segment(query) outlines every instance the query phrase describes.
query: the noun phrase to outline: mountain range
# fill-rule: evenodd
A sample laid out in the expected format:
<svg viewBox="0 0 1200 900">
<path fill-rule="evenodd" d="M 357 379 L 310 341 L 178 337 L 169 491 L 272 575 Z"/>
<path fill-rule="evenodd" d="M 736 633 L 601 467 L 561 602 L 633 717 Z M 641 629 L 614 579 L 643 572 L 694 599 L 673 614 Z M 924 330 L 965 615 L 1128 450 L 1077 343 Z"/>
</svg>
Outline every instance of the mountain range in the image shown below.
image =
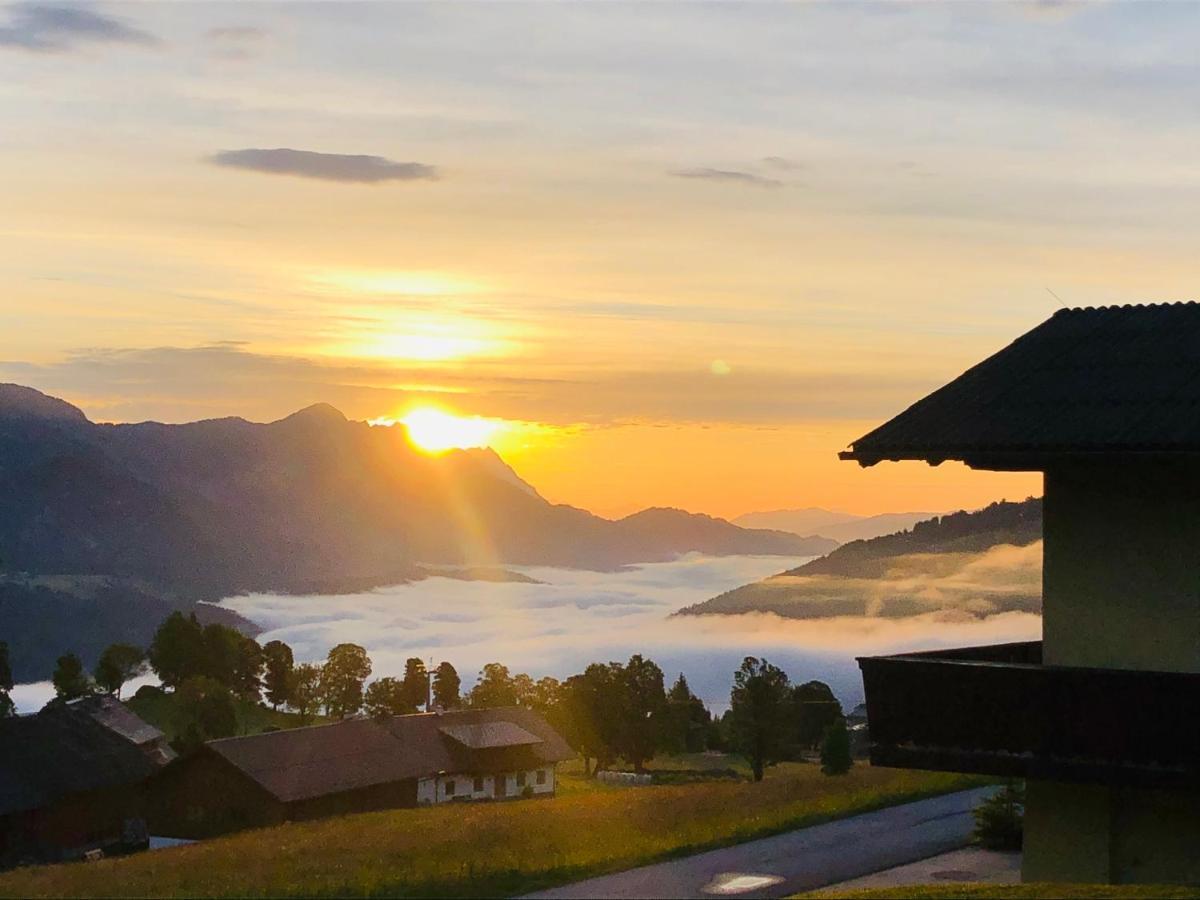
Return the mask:
<svg viewBox="0 0 1200 900">
<path fill-rule="evenodd" d="M 802 535 L 817 534 L 844 543 L 872 538 L 909 529 L 919 522 L 930 519 L 936 513 L 928 512 L 902 512 L 865 516 L 815 507 L 751 512 L 734 518 L 732 522 L 742 527 L 780 530 Z"/>
<path fill-rule="evenodd" d="M 46 591 L 91 610 L 95 633 L 120 632 L 120 639 L 144 643 L 145 629 L 107 628 L 115 591 L 166 610 L 247 591 L 334 593 L 425 577 L 424 565 L 494 568 L 503 564 L 560 566 L 607 570 L 630 564 L 668 560 L 686 552 L 812 556 L 833 549 L 835 541 L 774 530 L 742 528 L 723 520 L 673 509 L 651 509 L 614 521 L 544 499 L 491 450 L 460 450 L 432 456 L 415 450 L 401 425 L 377 426 L 348 420 L 330 405 L 318 404 L 266 425 L 229 417 L 178 425 L 93 423 L 76 407 L 27 387 L 0 384 L 0 573 L 0 638 L 9 640 L 18 677 L 42 676 L 58 653 L 80 646 L 63 603 L 48 604 Z M 142 610 L 151 630 L 159 619 Z"/>
</svg>

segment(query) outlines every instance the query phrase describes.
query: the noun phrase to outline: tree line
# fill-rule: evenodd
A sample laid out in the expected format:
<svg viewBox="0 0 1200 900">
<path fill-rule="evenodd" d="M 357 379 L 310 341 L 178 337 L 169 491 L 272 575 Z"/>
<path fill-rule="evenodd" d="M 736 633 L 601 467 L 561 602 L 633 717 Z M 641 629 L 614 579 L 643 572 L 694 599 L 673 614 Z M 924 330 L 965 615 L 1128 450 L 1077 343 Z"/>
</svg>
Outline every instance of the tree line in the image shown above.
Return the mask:
<svg viewBox="0 0 1200 900">
<path fill-rule="evenodd" d="M 292 709 L 306 725 L 319 713 L 336 720 L 363 713 L 378 718 L 442 709 L 522 706 L 540 713 L 581 754 L 587 774 L 613 767 L 619 759 L 639 773 L 656 755 L 715 750 L 742 754 L 758 781 L 768 766 L 820 750 L 824 769 L 833 775 L 850 768 L 850 750 L 841 707 L 828 686 L 819 680 L 793 684 L 781 668 L 749 656 L 734 674 L 729 707 L 722 717 L 714 717 L 680 674 L 668 690 L 661 667 L 638 653 L 625 662 L 594 663 L 562 681 L 552 677 L 536 679 L 495 662 L 484 665 L 473 687 L 464 694 L 460 677 L 453 664 L 443 661 L 430 672 L 421 658 L 409 657 L 402 677 L 383 676 L 369 681 L 373 668 L 368 652 L 360 645 L 342 642 L 331 649 L 322 663 L 296 663 L 291 647 L 276 639 L 263 645 L 233 628 L 215 623 L 202 626 L 195 616 L 174 612 L 159 626 L 147 651 L 124 643 L 108 646 L 90 674 L 73 652 L 60 657 L 52 678 L 57 704 L 101 691 L 119 697 L 124 684 L 151 669 L 174 694 L 179 750 L 238 732 L 238 700 Z M 12 713 L 7 647 L 0 642 L 0 715 Z"/>
</svg>

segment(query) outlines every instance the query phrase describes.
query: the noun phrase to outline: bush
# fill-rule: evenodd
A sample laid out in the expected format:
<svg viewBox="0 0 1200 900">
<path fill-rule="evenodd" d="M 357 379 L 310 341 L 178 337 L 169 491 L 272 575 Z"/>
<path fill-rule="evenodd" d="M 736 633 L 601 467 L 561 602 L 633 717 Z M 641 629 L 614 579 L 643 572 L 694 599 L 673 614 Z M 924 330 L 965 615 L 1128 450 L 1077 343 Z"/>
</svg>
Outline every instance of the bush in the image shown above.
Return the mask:
<svg viewBox="0 0 1200 900">
<path fill-rule="evenodd" d="M 973 837 L 979 845 L 988 849 L 1013 851 L 1021 849 L 1023 834 L 1024 789 L 1022 784 L 1009 782 L 998 792 L 982 802 L 973 812 L 976 823 Z"/>
<path fill-rule="evenodd" d="M 849 736 L 844 719 L 839 717 L 826 729 L 822 743 L 821 752 L 821 763 L 822 771 L 827 775 L 842 775 L 848 773 L 853 764 Z"/>
<path fill-rule="evenodd" d="M 156 699 L 165 696 L 165 692 L 161 687 L 153 685 L 143 685 L 134 693 L 134 699 L 139 700 L 145 700 Z"/>
</svg>

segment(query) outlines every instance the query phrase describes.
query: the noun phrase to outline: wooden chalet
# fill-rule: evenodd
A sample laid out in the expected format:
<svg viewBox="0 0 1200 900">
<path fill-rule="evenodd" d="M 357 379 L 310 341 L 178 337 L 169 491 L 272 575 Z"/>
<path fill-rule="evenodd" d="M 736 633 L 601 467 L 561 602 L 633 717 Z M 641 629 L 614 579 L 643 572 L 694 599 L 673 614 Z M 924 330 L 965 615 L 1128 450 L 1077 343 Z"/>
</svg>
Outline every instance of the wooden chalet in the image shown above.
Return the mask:
<svg viewBox="0 0 1200 900">
<path fill-rule="evenodd" d="M 861 659 L 874 764 L 1014 776 L 1027 779 L 1023 876 L 1028 881 L 1200 883 L 1200 634 L 1200 304 L 1184 303 L 1065 310 L 856 442 L 841 456 L 868 466 L 887 460 L 961 461 L 977 469 L 1044 472 L 1043 641 Z"/>
<path fill-rule="evenodd" d="M 408 715 L 382 719 L 356 718 L 340 722 L 209 742 L 200 750 L 168 767 L 154 780 L 151 825 L 155 835 L 195 838 L 246 828 L 363 811 L 441 803 L 505 799 L 554 794 L 556 764 L 576 755 L 566 743 L 536 712 L 516 707 Z"/>
</svg>

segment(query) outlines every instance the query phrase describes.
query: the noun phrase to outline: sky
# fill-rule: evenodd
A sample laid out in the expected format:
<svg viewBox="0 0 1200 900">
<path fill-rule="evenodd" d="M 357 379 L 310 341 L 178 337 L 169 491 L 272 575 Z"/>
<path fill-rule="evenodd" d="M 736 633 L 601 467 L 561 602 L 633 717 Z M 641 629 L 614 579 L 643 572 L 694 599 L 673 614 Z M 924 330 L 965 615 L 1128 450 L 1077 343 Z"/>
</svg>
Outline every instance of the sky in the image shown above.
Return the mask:
<svg viewBox="0 0 1200 900">
<path fill-rule="evenodd" d="M 967 507 L 1040 493 L 1038 477 L 905 463 L 862 470 L 835 457 L 849 442 L 1037 324 L 1061 307 L 1190 298 L 1196 268 L 1200 5 L 1157 3 L 693 4 L 207 3 L 0 4 L 0 377 L 71 400 L 97 421 L 184 421 L 232 414 L 267 422 L 316 401 L 331 402 L 352 418 L 391 422 L 428 408 L 487 421 L 487 440 L 546 497 L 613 516 L 664 504 L 729 516 L 753 510 L 816 505 L 862 513 Z"/>
</svg>

